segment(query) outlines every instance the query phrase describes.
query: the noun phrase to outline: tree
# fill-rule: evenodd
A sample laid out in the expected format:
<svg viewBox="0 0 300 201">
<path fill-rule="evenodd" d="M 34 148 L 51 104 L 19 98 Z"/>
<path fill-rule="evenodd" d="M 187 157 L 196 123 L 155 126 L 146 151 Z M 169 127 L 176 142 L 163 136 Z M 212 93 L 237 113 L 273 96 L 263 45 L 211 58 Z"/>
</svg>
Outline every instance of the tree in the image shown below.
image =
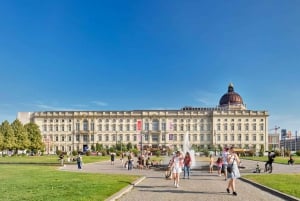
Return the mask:
<svg viewBox="0 0 300 201">
<path fill-rule="evenodd" d="M 16 148 L 16 139 L 14 135 L 14 132 L 11 126 L 7 120 L 3 122 L 0 127 L 0 133 L 4 134 L 3 135 L 3 139 L 4 145 L 2 150 L 10 150 L 10 151 Z"/>
<path fill-rule="evenodd" d="M 16 153 L 18 153 L 18 150 L 24 150 L 28 148 L 30 144 L 30 142 L 28 138 L 28 135 L 25 128 L 21 122 L 17 119 L 11 124 L 14 134 L 15 139 L 16 137 Z"/>
<path fill-rule="evenodd" d="M 42 139 L 41 132 L 37 124 L 33 123 L 29 123 L 25 125 L 25 128 L 28 134 L 28 138 L 30 141 L 29 149 L 33 151 L 40 150 L 44 149 L 44 142 L 43 144 Z"/>
<path fill-rule="evenodd" d="M 0 150 L 3 150 L 4 148 L 4 139 L 3 135 L 1 131 L 1 129 L 0 130 Z M 1 124 L 0 126 L 1 127 Z"/>
</svg>

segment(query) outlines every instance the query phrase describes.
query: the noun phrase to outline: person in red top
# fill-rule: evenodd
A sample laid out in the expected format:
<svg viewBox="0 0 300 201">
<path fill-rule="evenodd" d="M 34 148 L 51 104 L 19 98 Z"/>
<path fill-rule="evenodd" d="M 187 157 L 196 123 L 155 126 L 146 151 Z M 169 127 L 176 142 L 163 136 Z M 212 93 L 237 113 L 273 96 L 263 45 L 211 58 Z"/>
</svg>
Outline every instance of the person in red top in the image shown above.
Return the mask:
<svg viewBox="0 0 300 201">
<path fill-rule="evenodd" d="M 186 177 L 186 174 L 188 179 L 189 179 L 190 174 L 190 169 L 192 161 L 191 158 L 189 151 L 188 153 L 187 151 L 184 159 L 184 175 L 183 179 L 187 178 Z"/>
</svg>

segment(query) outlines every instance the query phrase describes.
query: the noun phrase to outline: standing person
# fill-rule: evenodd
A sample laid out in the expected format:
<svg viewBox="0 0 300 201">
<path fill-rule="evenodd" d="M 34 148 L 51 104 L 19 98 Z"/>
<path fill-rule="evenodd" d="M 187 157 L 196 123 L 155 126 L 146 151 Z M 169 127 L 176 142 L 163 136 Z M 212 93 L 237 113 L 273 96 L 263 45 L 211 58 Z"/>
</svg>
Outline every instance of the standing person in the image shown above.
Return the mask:
<svg viewBox="0 0 300 201">
<path fill-rule="evenodd" d="M 236 189 L 236 183 L 235 185 L 236 179 L 240 177 L 240 173 L 238 167 L 239 162 L 240 164 L 240 160 L 238 156 L 234 151 L 234 147 L 231 147 L 229 151 L 228 157 L 227 158 L 228 166 L 231 166 L 232 168 L 231 172 L 228 172 L 228 179 L 230 179 L 228 183 L 228 185 L 226 190 L 229 194 L 230 192 L 230 188 L 233 192 L 233 195 L 237 196 Z"/>
<path fill-rule="evenodd" d="M 175 156 L 173 157 L 172 162 L 172 170 L 174 182 L 175 187 L 177 188 L 179 187 L 179 183 L 180 173 L 182 172 L 183 164 L 183 157 L 180 151 L 177 151 Z"/>
<path fill-rule="evenodd" d="M 209 163 L 209 173 L 213 173 L 214 157 L 213 159 L 212 153 L 210 156 Z"/>
<path fill-rule="evenodd" d="M 121 159 L 120 157 L 121 163 L 122 167 L 124 162 L 124 160 L 123 162 L 124 158 L 124 153 L 122 151 L 121 155 Z"/>
<path fill-rule="evenodd" d="M 186 152 L 186 154 L 184 160 L 184 176 L 183 178 L 184 180 L 187 174 L 187 178 L 189 179 L 190 173 L 191 162 L 192 163 L 191 157 L 189 152 Z"/>
<path fill-rule="evenodd" d="M 133 166 L 133 160 L 132 155 L 130 152 L 128 156 L 128 160 L 127 164 L 128 170 L 132 170 Z"/>
<path fill-rule="evenodd" d="M 81 171 L 82 167 L 82 158 L 80 154 L 78 154 L 77 159 L 76 158 L 78 169 L 80 169 Z"/>
<path fill-rule="evenodd" d="M 114 165 L 115 155 L 115 153 L 111 153 L 111 165 Z"/>
<path fill-rule="evenodd" d="M 226 182 L 227 178 L 227 167 L 228 163 L 227 162 L 227 158 L 229 153 L 228 150 L 229 150 L 227 147 L 223 150 L 222 155 L 223 162 L 222 167 L 222 171 L 224 172 L 225 180 Z"/>
</svg>

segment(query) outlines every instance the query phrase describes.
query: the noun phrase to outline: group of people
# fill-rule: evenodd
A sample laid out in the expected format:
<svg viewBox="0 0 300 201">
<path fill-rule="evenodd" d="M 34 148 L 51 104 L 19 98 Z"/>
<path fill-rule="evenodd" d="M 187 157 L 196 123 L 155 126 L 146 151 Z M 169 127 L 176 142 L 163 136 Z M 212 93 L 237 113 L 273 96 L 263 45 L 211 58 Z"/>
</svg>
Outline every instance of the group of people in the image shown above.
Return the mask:
<svg viewBox="0 0 300 201">
<path fill-rule="evenodd" d="M 225 148 L 221 155 L 216 162 L 218 169 L 218 174 L 220 177 L 223 172 L 225 177 L 225 182 L 228 178 L 229 179 L 226 190 L 229 193 L 231 193 L 236 196 L 237 195 L 236 188 L 236 179 L 240 177 L 240 173 L 238 167 L 240 163 L 241 162 L 239 157 L 234 151 L 234 147 L 229 148 Z M 186 152 L 185 156 L 179 151 L 177 151 L 175 155 L 176 156 L 173 156 L 169 163 L 168 168 L 172 173 L 172 178 L 174 182 L 174 185 L 177 189 L 179 186 L 180 178 L 180 174 L 183 168 L 184 174 L 183 179 L 187 178 L 188 180 L 190 177 L 190 172 L 192 161 L 191 157 L 189 152 Z M 213 166 L 215 163 L 213 158 L 211 154 L 210 158 L 209 167 L 209 172 L 213 173 L 212 172 L 213 170 Z M 230 167 L 230 172 L 226 170 L 229 170 Z"/>
<path fill-rule="evenodd" d="M 185 156 L 179 151 L 177 151 L 170 161 L 168 166 L 168 170 L 171 171 L 171 179 L 172 177 L 174 181 L 174 185 L 177 189 L 179 187 L 180 175 L 181 174 L 183 168 L 184 174 L 183 179 L 187 178 L 188 180 L 190 177 L 190 170 L 192 162 L 191 156 L 189 152 L 186 152 Z"/>
</svg>

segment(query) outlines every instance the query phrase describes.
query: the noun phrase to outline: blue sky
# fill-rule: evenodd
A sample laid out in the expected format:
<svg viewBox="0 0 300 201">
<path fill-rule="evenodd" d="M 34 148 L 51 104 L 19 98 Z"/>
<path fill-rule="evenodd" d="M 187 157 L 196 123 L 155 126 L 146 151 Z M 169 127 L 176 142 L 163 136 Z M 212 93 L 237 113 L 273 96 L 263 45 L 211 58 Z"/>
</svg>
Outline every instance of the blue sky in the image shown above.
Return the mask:
<svg viewBox="0 0 300 201">
<path fill-rule="evenodd" d="M 300 1 L 295 0 L 285 1 L 274 0 L 238 1 L 197 1 L 162 0 L 144 1 L 137 0 L 127 1 L 32 1 L 1 1 L 0 14 L 0 65 L 1 69 L 0 102 L 0 121 L 8 120 L 12 123 L 18 111 L 73 110 L 123 110 L 146 109 L 179 109 L 184 106 L 207 107 L 217 107 L 221 96 L 225 93 L 230 82 L 234 83 L 235 91 L 239 93 L 250 110 L 266 110 L 270 113 L 269 122 L 270 129 L 276 125 L 294 132 L 300 128 L 299 106 L 300 94 L 299 86 L 300 42 Z"/>
</svg>

